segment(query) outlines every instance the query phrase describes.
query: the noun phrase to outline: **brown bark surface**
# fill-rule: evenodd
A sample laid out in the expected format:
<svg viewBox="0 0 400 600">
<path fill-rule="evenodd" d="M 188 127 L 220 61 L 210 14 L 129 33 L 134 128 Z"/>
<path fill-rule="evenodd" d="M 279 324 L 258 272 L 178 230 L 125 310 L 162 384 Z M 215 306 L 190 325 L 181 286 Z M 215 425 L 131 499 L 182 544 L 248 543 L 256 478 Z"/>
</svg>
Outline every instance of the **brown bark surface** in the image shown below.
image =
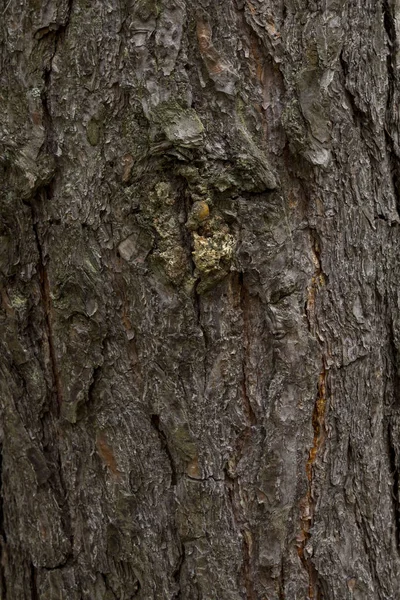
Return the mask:
<svg viewBox="0 0 400 600">
<path fill-rule="evenodd" d="M 0 12 L 0 259 L 1 283 L 0 410 L 1 421 L 0 600 L 394 600 L 400 597 L 400 470 L 399 123 L 399 0 L 17 0 L 4 0 Z"/>
</svg>

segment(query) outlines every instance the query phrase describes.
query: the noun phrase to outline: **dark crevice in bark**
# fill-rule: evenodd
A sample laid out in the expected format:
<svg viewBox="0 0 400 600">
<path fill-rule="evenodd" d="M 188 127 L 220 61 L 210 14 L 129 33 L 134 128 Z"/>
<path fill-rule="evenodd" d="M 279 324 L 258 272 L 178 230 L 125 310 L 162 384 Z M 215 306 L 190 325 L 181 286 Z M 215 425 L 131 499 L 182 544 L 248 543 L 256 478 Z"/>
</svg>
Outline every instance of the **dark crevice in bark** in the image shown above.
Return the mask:
<svg viewBox="0 0 400 600">
<path fill-rule="evenodd" d="M 244 279 L 243 274 L 241 271 L 239 274 L 240 300 L 240 304 L 243 323 L 243 348 L 242 371 L 242 390 L 244 410 L 249 426 L 249 435 L 252 427 L 257 423 L 256 416 L 253 409 L 248 391 L 247 374 L 247 362 L 250 344 L 249 333 L 250 296 L 248 291 L 244 284 Z"/>
<path fill-rule="evenodd" d="M 393 190 L 395 196 L 397 212 L 400 218 L 400 153 L 394 138 L 392 134 L 392 130 L 397 131 L 397 126 L 394 112 L 397 112 L 397 107 L 394 106 L 395 101 L 396 77 L 396 58 L 397 44 L 395 23 L 388 0 L 383 0 L 382 4 L 383 20 L 387 38 L 387 54 L 386 58 L 388 82 L 388 90 L 386 106 L 385 127 L 385 139 L 388 163 L 391 174 Z"/>
<path fill-rule="evenodd" d="M 108 597 L 112 600 L 116 599 L 114 592 L 109 585 L 107 578 L 107 577 L 104 573 L 100 573 L 100 577 L 102 578 L 105 590 L 106 590 L 106 597 Z"/>
<path fill-rule="evenodd" d="M 366 122 L 367 116 L 363 110 L 359 106 L 357 101 L 357 97 L 349 89 L 346 82 L 349 72 L 349 65 L 343 55 L 343 50 L 339 56 L 339 61 L 342 69 L 343 75 L 343 88 L 344 94 L 349 105 L 353 116 L 354 125 L 362 131 L 364 123 Z"/>
<path fill-rule="evenodd" d="M 177 586 L 177 590 L 174 595 L 174 600 L 181 600 L 182 596 L 181 587 L 181 574 L 183 565 L 186 557 L 184 544 L 181 544 L 179 560 L 176 568 L 173 573 L 173 577 L 175 582 Z"/>
<path fill-rule="evenodd" d="M 392 366 L 391 372 L 392 372 L 393 385 L 392 396 L 396 408 L 400 408 L 400 386 L 399 363 L 399 355 L 397 346 L 395 340 L 395 336 L 393 328 L 393 324 L 394 323 L 390 322 L 389 327 L 389 353 L 390 359 Z"/>
<path fill-rule="evenodd" d="M 389 424 L 387 429 L 388 449 L 390 469 L 393 478 L 392 495 L 394 515 L 395 531 L 397 548 L 400 553 L 400 510 L 399 487 L 400 480 L 398 460 L 396 448 L 394 444 L 393 427 Z"/>
<path fill-rule="evenodd" d="M 37 586 L 37 571 L 35 566 L 31 562 L 30 571 L 30 577 L 31 599 L 34 600 L 39 600 L 40 597 L 39 594 Z"/>
<path fill-rule="evenodd" d="M 44 74 L 44 87 L 42 91 L 41 96 L 43 115 L 43 124 L 45 132 L 45 142 L 42 149 L 47 153 L 55 157 L 57 147 L 56 142 L 53 122 L 50 110 L 49 96 L 51 79 L 51 69 L 47 69 Z"/>
<path fill-rule="evenodd" d="M 51 114 L 49 98 L 50 92 L 53 61 L 58 51 L 60 45 L 64 40 L 69 26 L 73 3 L 73 0 L 68 0 L 67 11 L 65 18 L 64 23 L 60 24 L 58 23 L 55 29 L 50 29 L 47 27 L 42 30 L 37 31 L 35 37 L 41 39 L 47 36 L 53 38 L 53 49 L 48 63 L 43 72 L 43 80 L 44 84 L 41 96 L 43 112 L 43 123 L 45 130 L 46 137 L 43 150 L 55 157 L 57 147 Z"/>
<path fill-rule="evenodd" d="M 285 587 L 284 566 L 284 561 L 282 556 L 281 563 L 281 569 L 279 579 L 279 587 L 278 592 L 279 596 L 279 600 L 285 600 Z"/>
<path fill-rule="evenodd" d="M 326 285 L 328 279 L 323 271 L 321 261 L 321 242 L 315 230 L 310 228 L 311 255 L 314 266 L 314 272 L 307 290 L 307 299 L 305 303 L 305 315 L 309 332 L 314 335 L 316 327 L 315 307 L 316 297 L 320 288 Z"/>
<path fill-rule="evenodd" d="M 101 378 L 102 366 L 103 365 L 99 365 L 95 367 L 94 368 L 92 374 L 91 380 L 89 385 L 87 397 L 87 401 L 86 405 L 88 409 L 90 404 L 91 405 L 95 403 L 95 389 L 97 385 Z M 104 344 L 104 339 L 103 342 Z"/>
<path fill-rule="evenodd" d="M 199 328 L 202 334 L 204 342 L 205 350 L 207 354 L 208 340 L 207 333 L 202 323 L 201 316 L 201 294 L 198 293 L 197 289 L 200 282 L 198 281 L 195 285 L 193 291 L 193 304 L 197 322 Z M 204 387 L 206 384 L 206 369 L 204 364 Z M 192 271 L 194 274 L 194 264 L 191 256 L 191 260 L 193 267 Z"/>
<path fill-rule="evenodd" d="M 7 595 L 7 589 L 6 578 L 4 570 L 5 564 L 5 545 L 7 541 L 4 525 L 4 517 L 3 494 L 3 449 L 1 444 L 0 446 L 0 588 L 1 600 L 6 599 Z"/>
<path fill-rule="evenodd" d="M 35 40 L 42 40 L 45 38 L 54 38 L 54 50 L 50 60 L 50 64 L 53 59 L 56 53 L 58 46 L 59 42 L 63 40 L 70 23 L 73 5 L 74 0 L 68 0 L 66 12 L 63 23 L 53 23 L 49 26 L 46 26 L 35 31 Z"/>
<path fill-rule="evenodd" d="M 393 192 L 395 197 L 396 207 L 397 213 L 400 219 L 400 158 L 398 158 L 396 153 L 395 148 L 394 142 L 392 137 L 385 127 L 385 135 L 386 149 L 391 176 L 392 180 Z"/>
<path fill-rule="evenodd" d="M 160 417 L 156 414 L 151 414 L 151 424 L 156 432 L 161 444 L 161 446 L 167 456 L 171 471 L 171 485 L 176 487 L 177 483 L 177 474 L 175 465 L 173 457 L 169 447 L 166 435 L 162 430 L 160 422 Z"/>
<path fill-rule="evenodd" d="M 35 197 L 29 204 L 31 211 L 32 226 L 38 255 L 37 273 L 38 272 L 44 320 L 44 327 L 49 351 L 50 373 L 52 384 L 51 394 L 55 401 L 51 402 L 49 406 L 49 411 L 58 421 L 63 400 L 62 391 L 62 386 L 56 354 L 51 313 L 52 307 L 50 284 L 43 246 L 41 241 L 39 229 L 38 207 L 45 201 L 50 200 L 52 193 L 51 183 L 39 189 Z M 66 508 L 62 512 L 62 519 L 64 530 L 73 549 L 73 539 L 70 510 L 67 499 L 67 486 L 64 480 L 60 450 L 54 440 L 50 444 L 49 452 L 56 465 L 54 472 L 56 484 L 54 491 L 60 502 Z M 54 431 L 53 436 L 59 435 L 57 431 Z M 58 426 L 55 422 L 56 430 Z"/>
<path fill-rule="evenodd" d="M 242 272 L 237 277 L 237 283 L 243 322 L 243 351 L 242 366 L 243 370 L 242 383 L 242 392 L 243 410 L 247 425 L 239 436 L 235 445 L 234 466 L 224 468 L 224 481 L 228 500 L 231 506 L 233 520 L 234 524 L 241 534 L 242 538 L 242 564 L 240 572 L 240 577 L 246 591 L 246 600 L 256 600 L 257 597 L 255 587 L 252 564 L 253 549 L 252 534 L 247 521 L 245 511 L 241 501 L 240 478 L 236 473 L 236 469 L 243 455 L 246 444 L 251 436 L 252 428 L 258 423 L 251 404 L 248 392 L 246 368 L 246 357 L 249 347 L 249 312 L 250 308 L 249 293 L 244 284 Z"/>
<path fill-rule="evenodd" d="M 307 556 L 307 545 L 311 537 L 311 530 L 313 526 L 316 505 L 315 490 L 315 466 L 326 438 L 326 428 L 325 423 L 327 400 L 327 372 L 325 360 L 325 350 L 320 338 L 316 335 L 317 331 L 316 308 L 315 304 L 317 295 L 320 289 L 327 284 L 327 276 L 323 273 L 321 258 L 321 242 L 317 233 L 314 229 L 310 229 L 311 254 L 314 266 L 314 271 L 307 292 L 307 300 L 305 304 L 305 314 L 309 333 L 316 337 L 321 349 L 321 359 L 322 363 L 317 386 L 317 394 L 312 413 L 313 442 L 308 454 L 308 459 L 306 465 L 306 473 L 308 485 L 306 494 L 301 503 L 301 531 L 300 542 L 297 548 L 299 557 L 308 574 L 309 581 L 308 596 L 310 600 L 318 600 L 322 597 L 318 580 L 318 573 L 312 561 L 311 557 Z"/>
<path fill-rule="evenodd" d="M 38 262 L 37 266 L 45 324 L 45 329 L 48 345 L 51 371 L 53 382 L 53 388 L 56 399 L 55 413 L 58 417 L 62 403 L 62 388 L 56 356 L 51 315 L 52 307 L 49 278 L 38 228 L 38 221 L 34 205 L 34 201 L 30 202 L 32 224 L 38 255 Z M 47 200 L 49 195 L 49 186 L 39 190 L 38 195 L 39 202 Z"/>
<path fill-rule="evenodd" d="M 242 531 L 243 538 L 243 542 L 242 546 L 243 550 L 243 557 L 242 572 L 245 584 L 246 594 L 246 600 L 257 600 L 252 573 L 252 567 L 251 563 L 252 561 L 251 538 L 251 534 L 248 529 L 244 528 Z"/>
<path fill-rule="evenodd" d="M 301 513 L 301 541 L 298 547 L 298 554 L 301 561 L 308 574 L 309 579 L 308 596 L 310 600 L 321 600 L 321 595 L 318 580 L 318 573 L 310 557 L 307 556 L 307 544 L 311 537 L 311 532 L 314 522 L 315 509 L 316 505 L 315 492 L 315 481 L 314 474 L 315 464 L 319 456 L 320 450 L 323 445 L 326 436 L 325 425 L 327 372 L 323 361 L 318 383 L 318 392 L 313 411 L 312 422 L 314 432 L 312 448 L 310 448 L 306 468 L 308 487 L 306 495 L 302 500 Z"/>
<path fill-rule="evenodd" d="M 96 388 L 99 383 L 101 379 L 103 374 L 104 354 L 104 346 L 107 335 L 102 339 L 102 354 L 101 354 L 103 361 L 101 364 L 96 365 L 93 369 L 91 379 L 88 388 L 86 402 L 78 405 L 77 414 L 77 420 L 81 419 L 86 418 L 93 421 L 95 414 L 96 398 L 97 400 L 96 392 Z"/>
<path fill-rule="evenodd" d="M 73 560 L 73 556 L 72 553 L 69 553 L 62 562 L 53 567 L 41 567 L 44 571 L 49 572 L 60 570 L 66 567 L 71 565 Z"/>
<path fill-rule="evenodd" d="M 388 73 L 394 81 L 394 75 L 393 52 L 396 48 L 397 41 L 396 40 L 396 31 L 394 18 L 391 12 L 389 4 L 389 0 L 382 0 L 382 8 L 384 24 L 385 31 L 386 31 L 389 49 L 389 53 L 387 58 L 388 64 Z"/>
</svg>

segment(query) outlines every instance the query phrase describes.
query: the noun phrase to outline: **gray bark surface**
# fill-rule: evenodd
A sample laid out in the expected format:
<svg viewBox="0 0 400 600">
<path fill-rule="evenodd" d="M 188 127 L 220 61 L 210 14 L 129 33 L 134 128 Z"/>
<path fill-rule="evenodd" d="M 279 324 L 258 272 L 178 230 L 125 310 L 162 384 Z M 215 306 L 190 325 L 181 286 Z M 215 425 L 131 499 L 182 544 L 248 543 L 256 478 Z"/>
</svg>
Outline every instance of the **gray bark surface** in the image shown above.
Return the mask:
<svg viewBox="0 0 400 600">
<path fill-rule="evenodd" d="M 400 0 L 119 0 L 5 0 L 0 10 L 0 126 L 1 414 L 0 600 L 394 600 L 400 597 L 400 366 L 399 227 L 400 223 L 399 68 Z"/>
</svg>

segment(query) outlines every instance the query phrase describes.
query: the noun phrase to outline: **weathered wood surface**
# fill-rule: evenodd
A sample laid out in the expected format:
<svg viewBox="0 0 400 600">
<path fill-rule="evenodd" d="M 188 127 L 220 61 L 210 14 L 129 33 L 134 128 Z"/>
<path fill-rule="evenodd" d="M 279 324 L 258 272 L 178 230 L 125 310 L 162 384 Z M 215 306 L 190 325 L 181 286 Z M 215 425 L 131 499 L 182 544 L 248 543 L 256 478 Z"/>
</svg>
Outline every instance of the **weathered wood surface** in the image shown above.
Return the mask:
<svg viewBox="0 0 400 600">
<path fill-rule="evenodd" d="M 1 45 L 0 136 L 1 194 L 1 491 L 2 497 L 0 591 L 1 600 L 175 600 L 394 600 L 400 597 L 399 522 L 400 415 L 399 220 L 399 50 L 400 4 L 398 0 L 218 0 L 46 0 L 4 1 L 0 13 Z"/>
</svg>

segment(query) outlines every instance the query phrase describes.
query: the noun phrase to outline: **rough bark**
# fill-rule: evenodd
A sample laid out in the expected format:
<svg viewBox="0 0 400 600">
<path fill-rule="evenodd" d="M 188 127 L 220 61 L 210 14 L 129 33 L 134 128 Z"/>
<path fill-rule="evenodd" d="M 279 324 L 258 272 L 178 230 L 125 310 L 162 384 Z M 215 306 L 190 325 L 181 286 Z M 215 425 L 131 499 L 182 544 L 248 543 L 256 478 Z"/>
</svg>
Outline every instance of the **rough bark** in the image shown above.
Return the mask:
<svg viewBox="0 0 400 600">
<path fill-rule="evenodd" d="M 119 0 L 3 0 L 1 15 L 0 167 L 1 171 L 1 410 L 0 600 L 126 600 L 130 599 L 221 600 L 395 600 L 400 594 L 400 424 L 399 209 L 400 203 L 399 88 L 400 0 Z"/>
</svg>

